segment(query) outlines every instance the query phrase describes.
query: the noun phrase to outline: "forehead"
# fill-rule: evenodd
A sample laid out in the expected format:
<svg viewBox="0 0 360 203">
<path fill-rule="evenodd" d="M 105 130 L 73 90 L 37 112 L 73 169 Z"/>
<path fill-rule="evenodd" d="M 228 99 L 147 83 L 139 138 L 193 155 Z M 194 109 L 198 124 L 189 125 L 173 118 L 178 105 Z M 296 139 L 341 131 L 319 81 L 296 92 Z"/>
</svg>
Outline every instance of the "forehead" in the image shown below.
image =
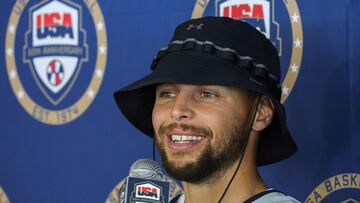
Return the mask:
<svg viewBox="0 0 360 203">
<path fill-rule="evenodd" d="M 188 84 L 170 83 L 162 83 L 156 85 L 156 90 L 166 89 L 173 88 L 177 90 L 202 90 L 206 89 L 220 91 L 225 93 L 234 94 L 239 94 L 244 95 L 242 94 L 246 94 L 249 92 L 245 89 L 240 87 L 231 86 L 219 85 L 198 85 Z"/>
<path fill-rule="evenodd" d="M 162 84 L 157 84 L 156 87 L 157 88 L 173 87 L 174 88 L 193 88 L 195 89 L 200 87 L 204 87 L 215 88 L 227 90 L 236 89 L 240 89 L 240 88 L 229 86 L 220 85 L 216 85 L 200 84 L 201 85 L 197 84 L 196 85 L 192 84 L 188 84 L 172 83 L 160 83 Z"/>
</svg>

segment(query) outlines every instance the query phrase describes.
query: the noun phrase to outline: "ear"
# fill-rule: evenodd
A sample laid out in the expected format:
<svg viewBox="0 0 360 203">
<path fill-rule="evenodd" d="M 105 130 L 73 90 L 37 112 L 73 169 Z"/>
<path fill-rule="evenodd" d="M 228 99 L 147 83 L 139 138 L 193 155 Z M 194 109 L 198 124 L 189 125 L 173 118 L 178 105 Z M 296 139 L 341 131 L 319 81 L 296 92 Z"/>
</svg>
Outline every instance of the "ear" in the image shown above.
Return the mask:
<svg viewBox="0 0 360 203">
<path fill-rule="evenodd" d="M 253 131 L 259 132 L 265 129 L 271 122 L 273 118 L 274 110 L 274 106 L 273 102 L 269 98 L 265 96 L 261 96 L 260 99 L 256 114 L 254 122 L 252 128 Z"/>
</svg>

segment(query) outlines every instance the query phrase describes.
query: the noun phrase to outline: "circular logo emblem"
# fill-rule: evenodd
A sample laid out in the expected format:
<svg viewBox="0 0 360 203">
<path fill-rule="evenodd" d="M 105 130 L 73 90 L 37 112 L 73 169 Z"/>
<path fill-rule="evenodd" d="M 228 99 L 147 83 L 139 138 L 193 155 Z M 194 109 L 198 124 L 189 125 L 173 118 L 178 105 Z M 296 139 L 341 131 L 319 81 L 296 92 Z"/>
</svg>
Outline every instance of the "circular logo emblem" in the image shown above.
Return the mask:
<svg viewBox="0 0 360 203">
<path fill-rule="evenodd" d="M 46 124 L 59 125 L 73 121 L 85 112 L 94 99 L 101 85 L 106 66 L 107 54 L 107 41 L 106 30 L 103 16 L 97 1 L 81 1 L 76 3 L 70 0 L 45 0 L 43 1 L 16 1 L 11 13 L 6 33 L 5 54 L 8 75 L 12 89 L 17 99 L 24 109 L 35 119 Z"/>
<path fill-rule="evenodd" d="M 290 94 L 294 86 L 300 70 L 303 48 L 303 33 L 300 13 L 297 5 L 296 0 L 279 1 L 271 0 L 215 0 L 213 5 L 209 0 L 197 0 L 193 9 L 192 18 L 198 18 L 204 15 L 212 15 L 230 17 L 239 20 L 245 21 L 257 28 L 260 31 L 272 42 L 277 49 L 281 60 L 281 67 L 288 67 L 286 72 L 282 71 L 284 76 L 282 83 L 282 95 L 281 102 L 284 103 Z M 286 14 L 290 18 L 283 18 Z M 292 36 L 291 39 L 287 36 Z"/>
<path fill-rule="evenodd" d="M 360 203 L 360 174 L 354 173 L 344 173 L 331 177 L 327 179 L 315 188 L 307 198 L 304 203 L 334 202 L 347 203 Z"/>
</svg>

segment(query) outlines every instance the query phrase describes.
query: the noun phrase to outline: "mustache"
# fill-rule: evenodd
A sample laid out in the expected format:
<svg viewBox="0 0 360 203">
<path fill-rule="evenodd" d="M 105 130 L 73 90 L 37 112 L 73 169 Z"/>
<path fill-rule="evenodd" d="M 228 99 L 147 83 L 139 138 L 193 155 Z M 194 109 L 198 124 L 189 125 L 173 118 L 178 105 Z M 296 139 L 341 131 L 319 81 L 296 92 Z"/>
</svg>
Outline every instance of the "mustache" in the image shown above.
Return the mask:
<svg viewBox="0 0 360 203">
<path fill-rule="evenodd" d="M 165 126 L 163 123 L 159 128 L 158 133 L 160 135 L 166 135 L 171 131 L 176 128 L 180 129 L 184 131 L 191 131 L 201 135 L 208 136 L 212 136 L 213 134 L 213 133 L 209 128 L 199 127 L 182 123 L 172 123 L 170 124 Z"/>
</svg>

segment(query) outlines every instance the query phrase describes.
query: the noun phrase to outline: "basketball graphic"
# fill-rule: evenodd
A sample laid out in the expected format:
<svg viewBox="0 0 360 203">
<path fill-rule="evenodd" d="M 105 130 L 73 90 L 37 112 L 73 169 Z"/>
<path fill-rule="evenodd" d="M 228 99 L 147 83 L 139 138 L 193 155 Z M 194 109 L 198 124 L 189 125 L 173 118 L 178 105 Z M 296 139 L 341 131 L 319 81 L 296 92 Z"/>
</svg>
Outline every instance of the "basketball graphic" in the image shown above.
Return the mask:
<svg viewBox="0 0 360 203">
<path fill-rule="evenodd" d="M 51 85 L 56 86 L 60 85 L 64 78 L 64 69 L 62 63 L 58 60 L 52 60 L 49 64 L 47 68 L 47 77 Z"/>
</svg>

